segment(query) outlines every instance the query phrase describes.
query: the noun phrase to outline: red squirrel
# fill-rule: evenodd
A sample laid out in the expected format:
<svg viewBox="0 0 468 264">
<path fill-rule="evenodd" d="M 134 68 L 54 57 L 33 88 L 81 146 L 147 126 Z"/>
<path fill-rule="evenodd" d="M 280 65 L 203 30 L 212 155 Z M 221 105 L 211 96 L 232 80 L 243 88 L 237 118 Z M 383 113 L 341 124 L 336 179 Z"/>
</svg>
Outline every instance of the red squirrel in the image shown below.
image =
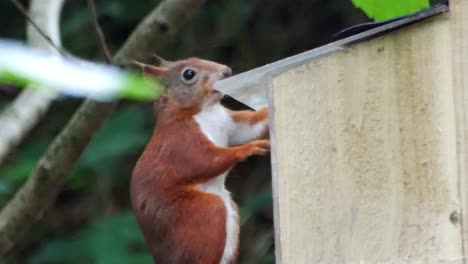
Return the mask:
<svg viewBox="0 0 468 264">
<path fill-rule="evenodd" d="M 133 171 L 131 182 L 131 202 L 137 220 L 156 263 L 161 264 L 228 264 L 235 263 L 237 256 L 239 236 L 239 225 L 238 208 L 225 187 L 225 179 L 230 169 L 237 163 L 252 155 L 265 155 L 269 150 L 269 140 L 265 139 L 268 133 L 268 112 L 266 108 L 256 111 L 231 111 L 220 104 L 221 95 L 213 90 L 211 83 L 230 76 L 232 71 L 229 67 L 210 61 L 194 58 L 172 62 L 163 62 L 160 67 L 144 64 L 140 64 L 145 74 L 160 78 L 168 90 L 166 96 L 161 97 L 157 106 L 157 122 L 152 136 L 144 151 L 138 160 Z"/>
</svg>

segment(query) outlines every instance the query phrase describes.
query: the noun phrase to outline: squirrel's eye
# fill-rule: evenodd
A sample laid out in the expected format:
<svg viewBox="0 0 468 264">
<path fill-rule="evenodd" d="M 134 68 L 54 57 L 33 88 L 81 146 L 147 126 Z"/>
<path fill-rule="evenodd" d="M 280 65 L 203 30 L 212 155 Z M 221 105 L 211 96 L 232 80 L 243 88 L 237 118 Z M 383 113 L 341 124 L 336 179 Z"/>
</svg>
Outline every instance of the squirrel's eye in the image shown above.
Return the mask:
<svg viewBox="0 0 468 264">
<path fill-rule="evenodd" d="M 183 78 L 188 81 L 189 81 L 195 77 L 197 73 L 193 70 L 192 69 L 188 69 L 183 72 Z"/>
</svg>

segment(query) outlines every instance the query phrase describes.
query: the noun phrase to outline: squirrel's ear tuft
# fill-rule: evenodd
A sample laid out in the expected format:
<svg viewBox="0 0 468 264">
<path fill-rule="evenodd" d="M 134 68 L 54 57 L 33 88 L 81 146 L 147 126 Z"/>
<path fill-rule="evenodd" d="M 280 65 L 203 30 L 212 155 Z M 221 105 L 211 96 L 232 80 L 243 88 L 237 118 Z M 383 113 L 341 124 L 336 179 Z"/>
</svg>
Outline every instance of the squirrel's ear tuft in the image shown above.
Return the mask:
<svg viewBox="0 0 468 264">
<path fill-rule="evenodd" d="M 166 60 L 162 58 L 156 54 L 151 55 L 158 61 L 160 67 L 169 68 L 174 64 L 174 62 Z"/>
<path fill-rule="evenodd" d="M 146 75 L 158 77 L 162 77 L 168 74 L 168 69 L 163 67 L 159 67 L 147 64 L 141 63 L 142 62 L 133 61 L 132 63 L 137 66 L 140 67 L 144 74 Z"/>
<path fill-rule="evenodd" d="M 168 74 L 168 69 L 166 68 L 149 65 L 145 65 L 142 69 L 145 74 L 153 76 L 162 77 Z"/>
<path fill-rule="evenodd" d="M 143 72 L 146 75 L 161 77 L 166 75 L 168 71 L 168 69 L 163 67 L 159 67 L 143 63 L 137 61 L 133 61 L 132 64 L 138 66 Z"/>
</svg>

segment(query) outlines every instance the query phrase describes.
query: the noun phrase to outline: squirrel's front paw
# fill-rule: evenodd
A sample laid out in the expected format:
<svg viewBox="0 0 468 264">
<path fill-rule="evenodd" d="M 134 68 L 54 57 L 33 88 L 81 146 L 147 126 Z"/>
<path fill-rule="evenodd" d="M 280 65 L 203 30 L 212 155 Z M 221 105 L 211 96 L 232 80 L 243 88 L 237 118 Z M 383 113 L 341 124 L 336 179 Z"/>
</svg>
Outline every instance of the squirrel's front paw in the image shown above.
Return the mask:
<svg viewBox="0 0 468 264">
<path fill-rule="evenodd" d="M 249 143 L 248 142 L 249 152 L 249 156 L 254 155 L 264 155 L 268 153 L 270 149 L 270 141 L 265 139 L 266 140 L 255 140 Z"/>
</svg>

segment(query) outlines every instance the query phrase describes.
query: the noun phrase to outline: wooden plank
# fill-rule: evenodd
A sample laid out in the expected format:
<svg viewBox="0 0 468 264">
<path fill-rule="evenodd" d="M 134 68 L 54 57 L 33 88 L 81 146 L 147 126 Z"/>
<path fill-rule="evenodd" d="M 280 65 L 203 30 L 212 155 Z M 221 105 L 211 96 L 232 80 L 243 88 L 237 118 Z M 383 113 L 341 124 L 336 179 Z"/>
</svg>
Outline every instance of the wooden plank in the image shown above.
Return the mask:
<svg viewBox="0 0 468 264">
<path fill-rule="evenodd" d="M 215 83 L 214 88 L 230 96 L 248 106 L 254 109 L 258 109 L 267 105 L 267 93 L 264 79 L 269 76 L 281 73 L 319 58 L 341 50 L 351 45 L 374 38 L 381 35 L 401 28 L 410 24 L 412 24 L 446 12 L 448 7 L 441 5 L 420 13 L 418 15 L 409 17 L 396 21 L 384 25 L 329 44 L 324 46 L 301 53 L 252 70 Z"/>
<path fill-rule="evenodd" d="M 272 83 L 271 120 L 274 184 L 276 234 L 279 263 L 463 263 L 461 226 L 456 217 L 459 205 L 453 90 L 450 23 L 446 14 L 329 55 L 273 77 Z"/>
<path fill-rule="evenodd" d="M 278 173 L 277 160 L 276 134 L 275 123 L 275 101 L 273 93 L 273 80 L 271 76 L 264 81 L 268 84 L 269 111 L 269 121 L 271 145 L 271 155 L 272 190 L 273 198 L 272 196 L 273 204 L 274 223 L 275 247 L 275 251 L 276 263 L 281 264 L 282 256 L 282 249 L 280 237 L 281 230 L 281 219 L 279 213 L 280 212 L 279 208 L 280 204 L 279 203 L 280 199 L 278 195 L 279 195 L 279 182 L 277 179 L 280 177 L 276 174 Z"/>
<path fill-rule="evenodd" d="M 460 184 L 460 192 L 461 214 L 461 219 L 468 219 L 468 109 L 467 105 L 468 101 L 468 1 L 464 0 L 450 0 L 450 25 L 452 45 L 453 68 L 454 90 L 454 100 L 456 121 L 458 173 Z M 468 256 L 468 220 L 461 221 L 462 225 L 461 233 L 463 237 L 464 256 Z M 468 262 L 465 258 L 465 264 Z"/>
</svg>

